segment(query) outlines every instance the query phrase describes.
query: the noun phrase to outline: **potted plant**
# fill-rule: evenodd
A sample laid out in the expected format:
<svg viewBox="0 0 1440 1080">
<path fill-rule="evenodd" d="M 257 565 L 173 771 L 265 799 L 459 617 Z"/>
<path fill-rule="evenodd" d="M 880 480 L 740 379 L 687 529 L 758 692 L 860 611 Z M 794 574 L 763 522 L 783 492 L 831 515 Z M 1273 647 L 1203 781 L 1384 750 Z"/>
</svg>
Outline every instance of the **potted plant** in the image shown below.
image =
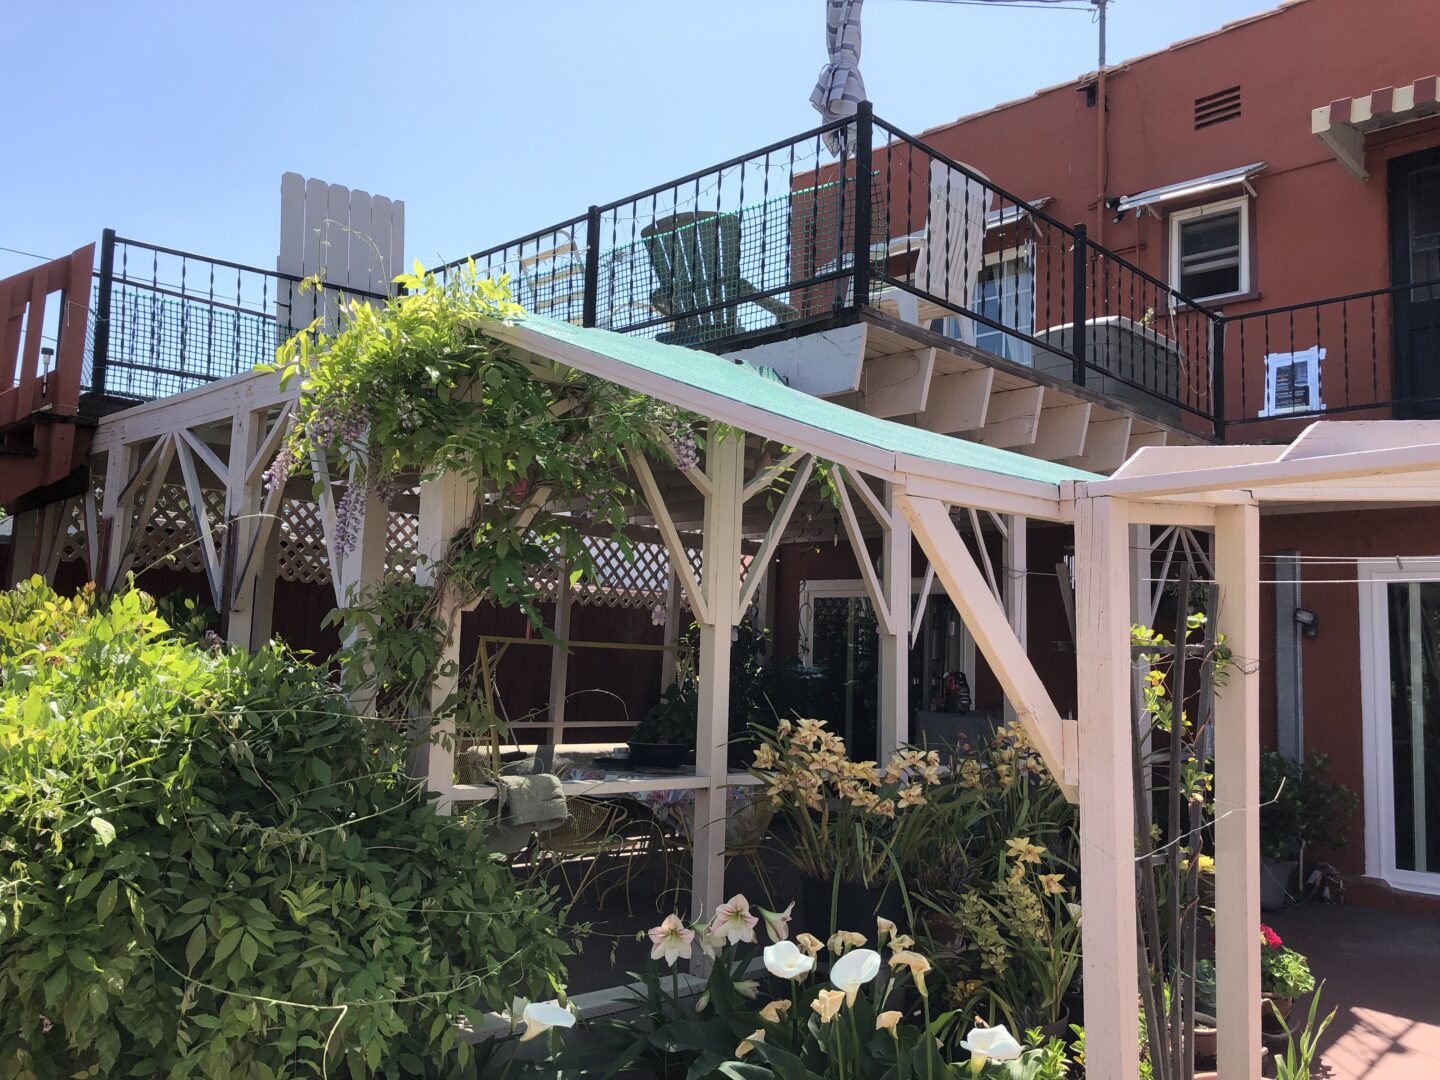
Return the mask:
<svg viewBox="0 0 1440 1080">
<path fill-rule="evenodd" d="M 1324 780 L 1329 764 L 1328 756 L 1315 751 L 1303 762 L 1292 762 L 1275 750 L 1261 756 L 1261 905 L 1264 910 L 1277 910 L 1283 907 L 1305 848 L 1313 844 L 1334 848 L 1343 846 L 1358 799 L 1354 792 L 1343 784 Z"/>
<path fill-rule="evenodd" d="M 1287 1034 L 1285 1024 L 1291 1012 L 1295 999 L 1314 990 L 1315 982 L 1306 957 L 1297 951 L 1284 946 L 1283 941 L 1271 927 L 1262 924 L 1261 975 L 1261 995 L 1272 1004 L 1262 1005 L 1264 1025 L 1268 1031 Z"/>
<path fill-rule="evenodd" d="M 801 880 L 799 907 L 803 922 L 828 932 L 885 914 L 894 919 L 904 908 L 897 882 L 899 868 L 912 864 L 911 856 L 923 839 L 926 819 L 916 811 L 927 804 L 926 791 L 940 782 L 938 753 L 906 748 L 899 751 L 883 766 L 873 761 L 849 761 L 844 740 L 815 719 L 780 719 L 774 732 L 756 732 L 760 744 L 752 762 L 752 772 L 765 786 L 764 793 L 788 827 L 777 834 L 777 849 L 798 869 Z"/>
<path fill-rule="evenodd" d="M 696 680 L 685 678 L 670 685 L 662 694 L 658 703 L 650 709 L 636 726 L 628 743 L 631 764 L 638 768 L 677 768 L 683 765 L 695 746 L 697 726 L 698 698 Z"/>
</svg>

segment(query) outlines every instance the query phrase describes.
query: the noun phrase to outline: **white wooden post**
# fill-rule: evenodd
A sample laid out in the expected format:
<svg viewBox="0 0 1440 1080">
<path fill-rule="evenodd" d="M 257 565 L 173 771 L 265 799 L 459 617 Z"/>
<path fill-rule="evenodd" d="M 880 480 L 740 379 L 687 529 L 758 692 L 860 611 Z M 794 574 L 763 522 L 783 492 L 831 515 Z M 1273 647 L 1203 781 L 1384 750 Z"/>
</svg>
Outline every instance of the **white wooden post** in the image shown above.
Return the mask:
<svg viewBox="0 0 1440 1080">
<path fill-rule="evenodd" d="M 258 577 L 251 587 L 241 590 L 236 579 L 241 569 L 241 562 L 250 549 L 252 539 L 259 534 L 260 485 L 250 482 L 249 469 L 250 463 L 265 432 L 263 418 L 257 418 L 253 410 L 244 409 L 232 419 L 227 468 L 223 573 L 222 622 L 227 640 L 244 648 L 254 648 L 252 637 L 253 596 L 263 585 Z"/>
<path fill-rule="evenodd" d="M 880 625 L 878 639 L 878 759 L 884 762 L 901 744 L 909 741 L 909 692 L 910 612 L 912 571 L 912 539 L 910 526 L 899 507 L 898 485 L 886 483 L 884 509 L 890 521 L 890 528 L 884 531 L 882 552 L 884 579 L 883 586 L 887 605 L 892 617 L 888 626 Z M 858 483 L 865 483 L 864 478 L 856 477 Z M 866 558 L 862 550 L 857 557 Z"/>
<path fill-rule="evenodd" d="M 1254 504 L 1216 507 L 1215 566 L 1220 595 L 1217 629 L 1225 634 L 1234 658 L 1225 687 L 1215 697 L 1216 982 L 1219 1035 L 1217 1067 L 1221 1076 L 1248 1077 L 1259 1076 L 1261 1040 L 1259 870 L 1259 675 L 1253 666 L 1260 653 L 1259 622 L 1259 510 Z"/>
<path fill-rule="evenodd" d="M 473 506 L 474 488 L 462 476 L 451 473 L 421 485 L 417 527 L 417 584 L 435 585 L 434 560 L 444 560 L 451 539 L 468 519 Z M 438 813 L 449 813 L 452 801 L 448 793 L 454 786 L 455 729 L 453 719 L 447 716 L 431 725 L 426 717 L 417 734 L 410 765 L 412 776 L 422 779 L 430 790 L 439 792 Z M 445 597 L 440 605 L 438 617 L 447 635 L 437 663 L 440 670 L 432 684 L 430 698 L 432 710 L 439 710 L 458 687 L 461 607 L 453 597 Z"/>
<path fill-rule="evenodd" d="M 1132 764 L 1129 551 L 1126 507 L 1118 499 L 1081 497 L 1076 501 L 1076 636 L 1079 719 L 1080 867 L 1083 898 L 1082 937 L 1087 1073 L 1110 1080 L 1137 1080 L 1139 1073 L 1137 1030 L 1138 965 L 1135 839 Z"/>
<path fill-rule="evenodd" d="M 1003 542 L 1002 563 L 1003 588 L 1006 613 L 1017 638 L 1028 653 L 1028 592 L 1027 519 L 1019 514 L 1006 517 L 1006 531 Z M 1005 701 L 1005 722 L 1011 725 L 1017 718 L 1013 703 L 1007 697 Z M 983 536 L 977 536 L 977 543 L 983 545 Z"/>
<path fill-rule="evenodd" d="M 724 899 L 726 789 L 730 708 L 729 697 L 731 634 L 739 619 L 741 528 L 743 501 L 744 437 L 738 433 L 719 434 L 718 426 L 712 426 L 706 452 L 706 471 L 713 492 L 705 500 L 701 589 L 706 611 L 700 616 L 699 665 L 699 698 L 697 728 L 697 774 L 707 779 L 707 786 L 697 789 L 693 843 L 692 907 L 695 917 L 712 913 Z"/>
<path fill-rule="evenodd" d="M 389 515 L 388 507 L 379 499 L 367 496 L 362 505 L 353 549 L 339 560 L 341 564 L 341 577 L 336 580 L 343 581 L 343 593 L 336 598 L 342 606 L 350 604 L 367 588 L 379 582 L 384 576 L 387 555 Z"/>
<path fill-rule="evenodd" d="M 672 566 L 667 572 L 667 583 L 664 613 L 665 619 L 662 638 L 667 649 L 662 655 L 661 665 L 660 688 L 662 693 L 675 682 L 677 674 L 677 658 L 673 647 L 678 643 L 683 609 L 682 585 Z"/>
<path fill-rule="evenodd" d="M 557 562 L 555 567 L 557 579 L 554 620 L 554 632 L 560 643 L 552 646 L 549 692 L 549 717 L 551 756 L 553 762 L 553 748 L 561 743 L 566 710 L 566 697 L 568 690 L 568 672 L 570 627 L 572 595 L 568 577 L 568 569 L 564 563 Z"/>
<path fill-rule="evenodd" d="M 118 442 L 107 453 L 100 519 L 105 541 L 100 550 L 101 566 L 93 571 L 97 585 L 104 589 L 113 588 L 117 581 L 125 549 L 129 541 L 130 513 L 128 507 L 121 513 L 120 496 L 130 479 L 134 452 L 131 447 Z"/>
<path fill-rule="evenodd" d="M 12 527 L 11 548 L 10 581 L 6 584 L 13 586 L 28 579 L 35 571 L 35 562 L 37 551 L 37 536 L 41 523 L 41 513 L 35 509 L 15 514 Z"/>
</svg>

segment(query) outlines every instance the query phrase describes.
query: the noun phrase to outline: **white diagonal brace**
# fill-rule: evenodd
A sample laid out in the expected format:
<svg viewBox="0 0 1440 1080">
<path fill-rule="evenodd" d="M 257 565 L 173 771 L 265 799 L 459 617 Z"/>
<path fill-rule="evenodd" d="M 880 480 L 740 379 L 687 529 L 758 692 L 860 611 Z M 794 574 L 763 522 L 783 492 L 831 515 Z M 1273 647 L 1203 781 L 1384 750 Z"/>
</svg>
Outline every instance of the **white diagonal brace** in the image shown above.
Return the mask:
<svg viewBox="0 0 1440 1080">
<path fill-rule="evenodd" d="M 884 532 L 889 532 L 892 527 L 890 515 L 884 504 L 865 480 L 863 476 L 845 467 L 844 472 L 849 486 L 864 504 Z"/>
<path fill-rule="evenodd" d="M 741 591 L 737 610 L 742 613 L 748 609 L 769 568 L 769 564 L 808 482 L 813 468 L 814 458 L 807 456 L 794 476 L 758 551 L 751 561 Z"/>
<path fill-rule="evenodd" d="M 127 531 L 125 549 L 120 558 L 114 579 L 107 584 L 112 591 L 133 565 L 135 544 L 144 531 L 153 513 L 163 487 L 166 474 L 175 455 L 176 442 L 172 433 L 163 436 L 147 457 L 149 477 L 139 502 L 134 528 Z M 117 508 L 117 516 L 128 512 L 123 496 Z M 126 486 L 126 495 L 130 492 L 134 482 Z M 146 470 L 147 464 L 142 463 L 141 469 Z"/>
<path fill-rule="evenodd" d="M 860 528 L 844 477 L 843 470 L 837 468 L 832 474 L 836 492 L 840 500 L 841 518 L 882 634 L 893 634 L 895 625 L 891 612 L 887 603 L 884 589 L 871 559 Z"/>
<path fill-rule="evenodd" d="M 195 531 L 201 546 L 202 562 L 216 608 L 223 611 L 226 605 L 220 578 L 220 563 L 204 499 L 204 491 L 199 482 L 198 473 L 188 440 L 182 437 L 188 433 L 181 429 L 182 438 L 176 445 L 187 497 L 191 510 Z"/>
<path fill-rule="evenodd" d="M 742 500 L 747 501 L 769 488 L 782 473 L 796 465 L 800 460 L 809 455 L 803 450 L 792 450 L 777 461 L 759 471 L 743 487 Z"/>
<path fill-rule="evenodd" d="M 294 401 L 287 401 L 282 406 L 276 419 L 248 464 L 245 478 L 247 482 L 254 482 L 262 470 L 269 465 L 282 439 L 288 430 L 289 422 L 294 406 Z"/>
<path fill-rule="evenodd" d="M 920 592 L 915 603 L 910 630 L 910 648 L 914 648 L 918 642 L 922 626 L 924 613 L 933 585 L 935 575 L 933 563 L 927 565 Z"/>
<path fill-rule="evenodd" d="M 995 574 L 993 565 L 980 525 L 977 513 L 974 508 L 968 508 L 968 514 L 977 549 L 981 557 L 986 578 L 996 599 L 1003 602 L 1002 592 Z"/>
<path fill-rule="evenodd" d="M 179 435 L 192 453 L 200 458 L 222 484 L 228 485 L 229 471 L 225 463 L 221 461 L 212 448 L 190 430 L 182 427 L 179 431 Z"/>
<path fill-rule="evenodd" d="M 900 500 L 901 509 L 957 610 L 993 670 L 1003 691 L 1014 706 L 1018 718 L 1066 797 L 1073 802 L 1078 798 L 1075 785 L 1067 780 L 1061 720 L 1054 705 L 1009 622 L 1003 607 L 991 590 L 941 501 L 905 495 Z"/>
<path fill-rule="evenodd" d="M 647 460 L 643 454 L 627 447 L 626 452 L 669 555 L 671 567 L 681 581 L 696 619 L 702 623 L 710 621 L 708 607 L 678 530 L 665 504 Z"/>
<path fill-rule="evenodd" d="M 168 434 L 159 438 L 147 453 L 134 474 L 127 481 L 115 499 L 118 506 L 127 502 L 147 480 L 163 455 L 167 454 L 174 435 Z M 124 448 L 117 448 L 113 453 L 122 453 Z M 169 459 L 167 455 L 164 468 L 168 469 Z"/>
</svg>

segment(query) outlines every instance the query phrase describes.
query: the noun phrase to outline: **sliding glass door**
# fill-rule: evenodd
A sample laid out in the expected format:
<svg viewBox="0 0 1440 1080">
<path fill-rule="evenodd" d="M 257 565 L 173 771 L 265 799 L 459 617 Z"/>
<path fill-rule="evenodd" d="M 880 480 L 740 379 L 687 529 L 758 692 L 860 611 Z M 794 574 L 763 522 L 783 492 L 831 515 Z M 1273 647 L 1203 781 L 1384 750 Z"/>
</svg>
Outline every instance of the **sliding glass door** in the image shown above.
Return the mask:
<svg viewBox="0 0 1440 1080">
<path fill-rule="evenodd" d="M 1415 560 L 1404 560 L 1405 566 L 1362 568 L 1362 610 L 1369 609 L 1362 625 L 1367 647 L 1363 652 L 1367 687 L 1367 860 L 1370 872 L 1404 888 L 1440 893 L 1440 573 L 1433 576 Z"/>
</svg>

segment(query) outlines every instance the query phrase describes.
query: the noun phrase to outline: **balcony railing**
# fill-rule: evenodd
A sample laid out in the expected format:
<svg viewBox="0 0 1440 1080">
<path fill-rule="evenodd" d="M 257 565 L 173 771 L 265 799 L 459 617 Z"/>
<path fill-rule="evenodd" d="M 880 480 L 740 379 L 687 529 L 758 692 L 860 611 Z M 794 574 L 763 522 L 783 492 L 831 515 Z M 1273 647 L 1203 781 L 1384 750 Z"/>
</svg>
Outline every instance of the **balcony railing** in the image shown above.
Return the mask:
<svg viewBox="0 0 1440 1080">
<path fill-rule="evenodd" d="M 878 117 L 864 104 L 853 121 L 828 124 L 631 195 L 469 257 L 487 275 L 509 274 L 516 299 L 528 310 L 568 321 L 720 352 L 861 317 L 861 312 L 942 334 L 983 360 L 1029 368 L 1196 433 L 1223 436 L 1227 425 L 1399 408 L 1424 388 L 1391 378 L 1391 302 L 1409 286 L 1244 314 L 1224 315 L 1173 290 L 1166 282 L 1088 239 L 1084 225 L 1069 225 Z M 106 232 L 96 281 L 93 359 L 83 383 L 94 392 L 132 400 L 168 396 L 267 362 L 285 337 L 359 292 L 328 287 L 302 301 L 299 278 L 118 237 Z M 1318 349 L 1313 386 L 1303 368 L 1308 349 Z M 434 268 L 443 279 L 467 260 Z"/>
<path fill-rule="evenodd" d="M 1404 339 L 1425 334 L 1424 328 L 1406 326 L 1406 308 L 1418 303 L 1422 313 L 1440 314 L 1440 282 L 1429 281 L 1383 288 L 1215 318 L 1217 369 L 1228 371 L 1229 385 L 1222 387 L 1225 406 L 1221 427 L 1291 420 L 1313 420 L 1333 416 L 1372 419 L 1440 415 L 1440 366 L 1434 353 L 1440 334 L 1434 326 L 1418 341 Z"/>
<path fill-rule="evenodd" d="M 317 316 L 335 311 L 346 297 L 384 298 L 356 290 L 303 286 L 300 278 L 278 272 L 123 238 L 108 229 L 103 236 L 92 304 L 92 342 L 81 383 L 87 391 L 119 399 L 148 400 L 177 394 L 273 361 L 277 347 Z"/>
</svg>

